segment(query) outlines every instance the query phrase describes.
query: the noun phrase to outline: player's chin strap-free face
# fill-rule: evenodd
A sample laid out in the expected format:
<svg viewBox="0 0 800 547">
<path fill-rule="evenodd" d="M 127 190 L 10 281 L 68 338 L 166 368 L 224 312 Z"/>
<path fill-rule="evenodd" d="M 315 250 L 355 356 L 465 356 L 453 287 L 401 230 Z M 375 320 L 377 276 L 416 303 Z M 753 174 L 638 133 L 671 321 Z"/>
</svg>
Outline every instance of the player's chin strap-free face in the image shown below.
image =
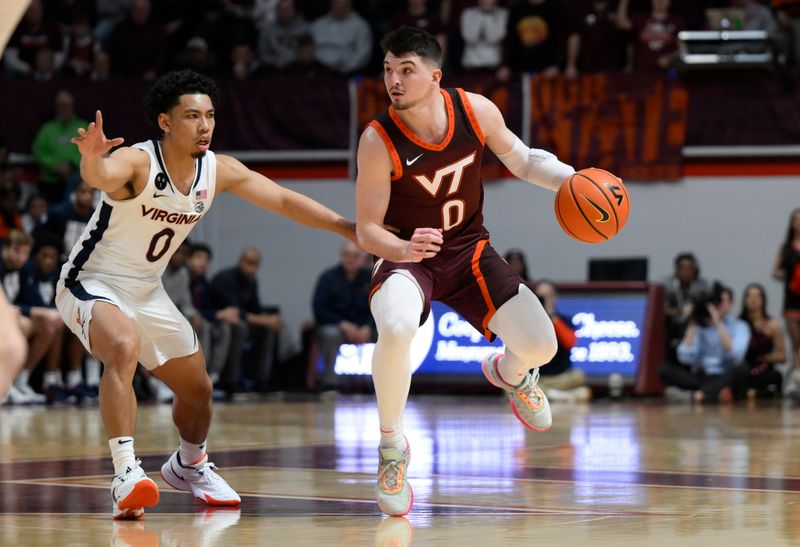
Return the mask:
<svg viewBox="0 0 800 547">
<path fill-rule="evenodd" d="M 545 150 L 528 147 L 517 137 L 515 142 L 510 151 L 496 155 L 512 174 L 525 181 L 556 191 L 566 179 L 576 172 L 574 168 L 562 162 L 553 154 Z"/>
</svg>

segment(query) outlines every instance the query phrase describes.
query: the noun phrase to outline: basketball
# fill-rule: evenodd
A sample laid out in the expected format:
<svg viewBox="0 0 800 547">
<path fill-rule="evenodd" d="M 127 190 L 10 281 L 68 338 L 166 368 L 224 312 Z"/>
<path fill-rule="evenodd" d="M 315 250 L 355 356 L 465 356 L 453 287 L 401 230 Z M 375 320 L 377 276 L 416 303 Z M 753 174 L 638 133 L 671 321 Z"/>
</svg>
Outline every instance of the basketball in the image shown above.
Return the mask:
<svg viewBox="0 0 800 547">
<path fill-rule="evenodd" d="M 602 243 L 611 239 L 621 231 L 629 216 L 629 198 L 628 193 L 621 179 L 609 172 L 598 168 L 588 168 L 575 172 L 557 191 L 554 205 L 556 218 L 564 232 L 574 239 L 586 243 Z"/>
</svg>

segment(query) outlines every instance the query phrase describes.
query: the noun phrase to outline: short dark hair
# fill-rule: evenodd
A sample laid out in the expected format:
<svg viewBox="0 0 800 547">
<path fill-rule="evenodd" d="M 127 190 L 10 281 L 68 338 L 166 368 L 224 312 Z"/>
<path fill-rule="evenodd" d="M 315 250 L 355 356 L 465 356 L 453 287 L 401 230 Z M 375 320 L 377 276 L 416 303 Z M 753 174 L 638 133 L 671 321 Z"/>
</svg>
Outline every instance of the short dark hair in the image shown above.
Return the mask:
<svg viewBox="0 0 800 547">
<path fill-rule="evenodd" d="M 178 104 L 181 96 L 187 94 L 203 94 L 209 96 L 215 109 L 219 99 L 219 90 L 213 80 L 206 76 L 192 70 L 185 70 L 169 72 L 159 77 L 147 91 L 144 97 L 145 112 L 148 120 L 155 128 L 160 130 L 158 123 L 158 118 L 161 113 L 165 113 Z"/>
<path fill-rule="evenodd" d="M 436 67 L 441 68 L 442 64 L 442 51 L 438 42 L 434 36 L 423 30 L 406 26 L 404 26 L 387 34 L 380 42 L 384 55 L 391 53 L 396 56 L 401 56 L 409 54 L 414 54 L 425 60 L 431 61 Z"/>
</svg>

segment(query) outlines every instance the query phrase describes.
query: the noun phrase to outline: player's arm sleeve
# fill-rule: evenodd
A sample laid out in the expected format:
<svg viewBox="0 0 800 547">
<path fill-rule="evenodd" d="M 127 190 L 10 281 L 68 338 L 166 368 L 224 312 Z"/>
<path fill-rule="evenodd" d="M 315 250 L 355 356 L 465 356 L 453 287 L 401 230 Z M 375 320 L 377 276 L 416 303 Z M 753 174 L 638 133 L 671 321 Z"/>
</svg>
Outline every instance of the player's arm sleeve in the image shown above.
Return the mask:
<svg viewBox="0 0 800 547">
<path fill-rule="evenodd" d="M 574 168 L 562 162 L 553 154 L 545 150 L 528 147 L 517 137 L 511 149 L 504 153 L 496 155 L 514 176 L 533 184 L 555 191 L 559 188 L 564 181 L 575 172 Z"/>
</svg>

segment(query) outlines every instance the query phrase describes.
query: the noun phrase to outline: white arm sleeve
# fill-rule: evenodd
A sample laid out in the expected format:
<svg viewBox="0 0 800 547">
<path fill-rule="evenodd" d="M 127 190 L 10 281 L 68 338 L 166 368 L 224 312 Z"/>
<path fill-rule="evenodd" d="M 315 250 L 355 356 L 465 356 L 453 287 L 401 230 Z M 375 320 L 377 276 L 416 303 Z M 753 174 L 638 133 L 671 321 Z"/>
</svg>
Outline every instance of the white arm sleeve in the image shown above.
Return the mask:
<svg viewBox="0 0 800 547">
<path fill-rule="evenodd" d="M 574 168 L 562 162 L 553 154 L 544 150 L 527 147 L 518 137 L 509 152 L 497 155 L 503 164 L 518 178 L 554 191 L 558 190 L 562 183 L 575 172 Z"/>
</svg>

